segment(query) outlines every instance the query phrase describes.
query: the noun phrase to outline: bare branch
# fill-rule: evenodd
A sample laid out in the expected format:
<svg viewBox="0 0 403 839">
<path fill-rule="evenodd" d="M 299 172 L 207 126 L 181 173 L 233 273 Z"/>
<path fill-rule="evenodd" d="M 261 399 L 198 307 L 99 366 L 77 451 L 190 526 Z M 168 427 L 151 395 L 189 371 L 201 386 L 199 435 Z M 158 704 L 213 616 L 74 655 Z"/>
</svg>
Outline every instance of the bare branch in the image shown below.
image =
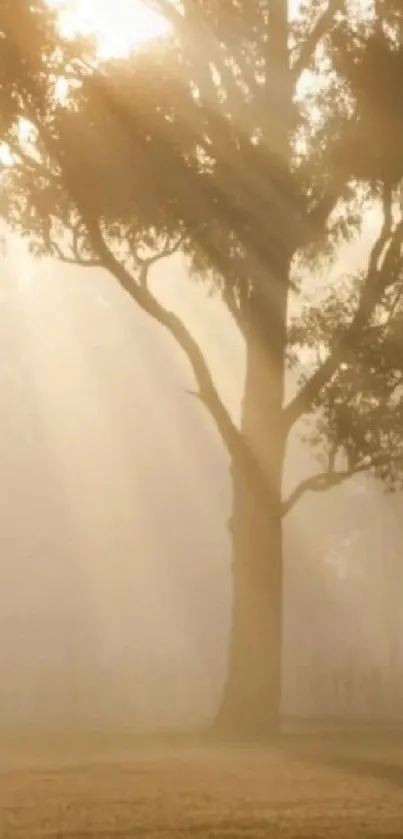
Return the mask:
<svg viewBox="0 0 403 839">
<path fill-rule="evenodd" d="M 199 345 L 180 318 L 174 313 L 166 309 L 149 290 L 146 282 L 142 284 L 135 281 L 131 274 L 126 268 L 114 255 L 106 243 L 98 220 L 92 215 L 77 188 L 74 177 L 63 164 L 58 147 L 47 131 L 42 128 L 41 135 L 48 153 L 60 167 L 61 179 L 65 189 L 75 204 L 86 230 L 92 250 L 96 253 L 103 268 L 111 273 L 120 285 L 140 307 L 145 312 L 168 331 L 185 354 L 190 364 L 198 386 L 198 398 L 205 405 L 230 456 L 243 463 L 245 469 L 257 494 L 264 500 L 267 495 L 267 482 L 266 477 L 259 463 L 231 418 L 215 387 L 211 373 Z"/>
<path fill-rule="evenodd" d="M 139 284 L 145 289 L 147 288 L 150 269 L 156 264 L 162 260 L 171 256 L 178 252 L 180 248 L 184 243 L 186 239 L 185 233 L 176 238 L 173 242 L 167 241 L 163 248 L 152 256 L 144 259 L 136 254 L 135 261 L 140 266 Z"/>
<path fill-rule="evenodd" d="M 147 276 L 152 266 L 165 257 L 174 254 L 186 238 L 181 236 L 148 259 L 138 259 L 141 265 L 140 279 L 137 281 L 126 268 L 114 255 L 106 243 L 98 223 L 92 221 L 83 213 L 82 217 L 94 251 L 98 256 L 97 260 L 69 257 L 65 255 L 57 243 L 52 243 L 54 255 L 65 263 L 89 267 L 102 267 L 111 273 L 122 287 L 145 313 L 155 320 L 168 331 L 186 355 L 196 379 L 198 390 L 189 392 L 204 405 L 211 417 L 230 456 L 241 460 L 247 470 L 255 490 L 264 497 L 267 490 L 267 482 L 258 462 L 249 449 L 241 433 L 236 426 L 219 395 L 210 371 L 200 347 L 181 319 L 173 312 L 165 308 L 152 293 L 149 289 Z"/>
<path fill-rule="evenodd" d="M 334 461 L 332 455 L 329 461 L 329 467 L 326 471 L 319 473 L 301 481 L 291 493 L 287 500 L 283 502 L 282 509 L 282 516 L 284 517 L 293 509 L 303 496 L 310 492 L 316 493 L 325 491 L 338 486 L 355 476 L 366 473 L 375 468 L 380 467 L 390 462 L 390 457 L 381 452 L 371 457 L 365 457 L 355 465 L 350 466 L 346 469 L 334 470 Z M 334 452 L 338 446 L 335 446 Z"/>
<path fill-rule="evenodd" d="M 103 268 L 102 264 L 99 260 L 95 259 L 91 260 L 92 259 L 78 258 L 64 254 L 56 243 L 52 243 L 51 255 L 64 264 L 71 265 L 76 267 L 91 268 Z"/>
<path fill-rule="evenodd" d="M 199 388 L 199 398 L 208 409 L 225 444 L 228 451 L 233 454 L 239 451 L 239 442 L 240 434 L 223 403 L 213 382 L 211 374 L 199 345 L 179 317 L 171 311 L 167 310 L 149 290 L 144 282 L 140 284 L 136 283 L 131 275 L 108 247 L 98 225 L 88 222 L 86 225 L 94 250 L 98 255 L 103 266 L 116 278 L 120 285 L 142 309 L 168 331 L 185 353 L 191 366 Z M 143 266 L 143 270 L 149 270 L 150 263 Z"/>
<path fill-rule="evenodd" d="M 301 481 L 282 505 L 282 516 L 284 517 L 293 509 L 303 496 L 310 492 L 315 493 L 321 492 L 338 486 L 357 474 L 361 474 L 368 471 L 374 466 L 373 461 L 360 464 L 355 468 L 337 471 L 327 471 L 319 473 Z"/>
</svg>

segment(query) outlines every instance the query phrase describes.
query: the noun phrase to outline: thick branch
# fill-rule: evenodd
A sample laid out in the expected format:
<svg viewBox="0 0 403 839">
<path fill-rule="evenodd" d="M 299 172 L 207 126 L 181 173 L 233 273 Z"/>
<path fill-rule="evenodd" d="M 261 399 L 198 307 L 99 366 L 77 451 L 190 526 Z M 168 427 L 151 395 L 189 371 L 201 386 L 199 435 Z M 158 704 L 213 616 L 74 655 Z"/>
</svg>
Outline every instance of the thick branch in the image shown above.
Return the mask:
<svg viewBox="0 0 403 839">
<path fill-rule="evenodd" d="M 242 462 L 249 475 L 256 493 L 265 499 L 267 492 L 267 481 L 258 461 L 233 422 L 219 395 L 202 352 L 197 342 L 178 316 L 165 308 L 149 290 L 144 274 L 141 283 L 136 283 L 132 275 L 114 255 L 106 243 L 98 220 L 94 218 L 86 203 L 77 187 L 75 177 L 64 164 L 57 146 L 47 132 L 42 130 L 42 137 L 48 152 L 59 166 L 63 185 L 76 206 L 86 230 L 93 251 L 104 268 L 109 271 L 140 308 L 168 331 L 185 354 L 190 364 L 198 386 L 198 398 L 206 408 L 213 420 L 230 457 Z M 148 270 L 146 262 L 143 266 L 143 271 Z"/>
<path fill-rule="evenodd" d="M 107 246 L 101 231 L 97 225 L 86 223 L 93 249 L 97 253 L 103 267 L 107 270 L 116 278 L 120 285 L 141 308 L 169 332 L 184 352 L 189 361 L 199 389 L 198 398 L 207 408 L 211 415 L 229 453 L 233 455 L 238 452 L 240 433 L 231 419 L 218 393 L 200 347 L 179 317 L 174 313 L 166 309 L 149 290 L 145 284 L 137 284 L 131 275 Z M 146 268 L 146 262 L 142 268 Z"/>
</svg>

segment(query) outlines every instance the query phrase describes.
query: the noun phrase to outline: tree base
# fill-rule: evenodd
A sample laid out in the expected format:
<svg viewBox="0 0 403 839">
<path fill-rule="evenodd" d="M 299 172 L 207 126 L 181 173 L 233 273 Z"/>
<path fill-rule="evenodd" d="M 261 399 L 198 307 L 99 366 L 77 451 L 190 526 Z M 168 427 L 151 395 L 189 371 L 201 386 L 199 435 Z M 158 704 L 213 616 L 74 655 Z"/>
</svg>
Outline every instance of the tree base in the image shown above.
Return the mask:
<svg viewBox="0 0 403 839">
<path fill-rule="evenodd" d="M 211 726 L 211 735 L 219 741 L 256 744 L 271 741 L 280 733 L 280 717 L 278 713 L 269 714 L 266 707 L 244 708 L 241 712 L 240 708 L 230 707 L 225 698 Z"/>
</svg>

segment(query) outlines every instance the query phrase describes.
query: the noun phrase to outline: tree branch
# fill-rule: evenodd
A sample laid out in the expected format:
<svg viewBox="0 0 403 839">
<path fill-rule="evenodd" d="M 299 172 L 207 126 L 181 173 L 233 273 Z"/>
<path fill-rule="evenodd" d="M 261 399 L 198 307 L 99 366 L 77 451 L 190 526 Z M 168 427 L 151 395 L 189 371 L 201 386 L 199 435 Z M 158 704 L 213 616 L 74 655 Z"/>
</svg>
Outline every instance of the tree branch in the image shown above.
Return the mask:
<svg viewBox="0 0 403 839">
<path fill-rule="evenodd" d="M 147 289 L 148 287 L 148 280 L 150 269 L 156 264 L 165 258 L 172 256 L 178 251 L 186 238 L 184 234 L 179 236 L 172 242 L 167 241 L 163 248 L 152 256 L 147 258 L 144 258 L 137 256 L 135 260 L 139 266 L 140 270 L 139 282 L 142 288 Z"/>
<path fill-rule="evenodd" d="M 326 10 L 321 14 L 312 29 L 303 43 L 296 59 L 292 65 L 292 76 L 295 85 L 301 75 L 307 67 L 318 45 L 327 33 L 334 20 L 336 13 L 341 10 L 343 5 L 342 0 L 329 0 Z"/>
<path fill-rule="evenodd" d="M 230 457 L 242 463 L 247 472 L 254 490 L 263 503 L 267 496 L 268 482 L 259 462 L 231 418 L 215 387 L 211 373 L 199 345 L 180 318 L 174 313 L 166 309 L 149 290 L 146 283 L 138 283 L 127 269 L 115 256 L 105 241 L 98 218 L 94 217 L 85 200 L 77 188 L 74 172 L 70 171 L 61 157 L 58 146 L 48 132 L 42 128 L 41 134 L 47 152 L 59 167 L 62 184 L 75 205 L 87 233 L 92 250 L 98 257 L 103 268 L 111 273 L 125 292 L 135 301 L 140 308 L 168 331 L 187 357 L 198 386 L 198 398 L 206 408 L 215 424 Z"/>
<path fill-rule="evenodd" d="M 198 398 L 206 406 L 212 417 L 223 441 L 229 453 L 234 454 L 239 451 L 239 443 L 240 433 L 233 422 L 218 393 L 200 347 L 180 318 L 174 313 L 166 309 L 149 290 L 143 279 L 141 284 L 137 283 L 121 262 L 114 255 L 107 245 L 105 241 L 99 226 L 84 219 L 94 251 L 98 254 L 102 266 L 114 276 L 120 285 L 140 307 L 145 312 L 166 329 L 172 336 L 184 352 L 190 364 L 198 386 Z M 149 270 L 151 264 L 155 264 L 164 255 L 162 254 L 143 264 L 143 271 Z"/>
<path fill-rule="evenodd" d="M 326 360 L 315 372 L 300 391 L 288 404 L 284 409 L 283 416 L 286 433 L 288 433 L 297 420 L 310 410 L 322 389 L 335 374 L 348 353 L 352 351 L 362 330 L 368 322 L 377 304 L 390 284 L 396 260 L 399 254 L 403 240 L 403 219 L 392 232 L 392 220 L 390 212 L 386 208 L 383 228 L 372 250 L 366 280 L 356 312 L 351 323 L 338 343 L 334 346 Z M 381 268 L 378 263 L 386 249 L 386 253 Z"/>
<path fill-rule="evenodd" d="M 242 308 L 241 304 L 237 299 L 235 289 L 231 286 L 224 284 L 223 295 L 223 301 L 239 331 L 243 334 L 245 333 L 245 321 L 243 317 Z"/>
<path fill-rule="evenodd" d="M 80 257 L 69 256 L 65 254 L 55 242 L 52 242 L 50 247 L 51 255 L 63 264 L 86 268 L 103 268 L 101 261 L 97 259 L 88 259 Z"/>
<path fill-rule="evenodd" d="M 166 0 L 148 0 L 148 5 L 165 19 L 176 35 L 181 40 L 183 52 L 192 68 L 194 78 L 204 109 L 204 118 L 208 113 L 209 121 L 209 130 L 214 132 L 217 139 L 222 141 L 224 132 L 227 143 L 230 139 L 231 128 L 225 117 L 220 116 L 223 106 L 220 96 L 220 86 L 214 78 L 212 72 L 213 65 L 221 80 L 222 86 L 225 91 L 225 97 L 230 106 L 231 122 L 235 121 L 239 128 L 243 123 L 243 112 L 239 109 L 245 107 L 245 99 L 231 67 L 232 53 L 230 57 L 224 45 L 212 30 L 196 2 L 184 0 L 181 5 L 183 11 L 179 10 L 177 4 Z"/>
<path fill-rule="evenodd" d="M 71 248 L 71 254 L 66 253 L 59 244 L 52 236 L 52 221 L 50 215 L 47 221 L 47 228 L 45 236 L 46 245 L 49 251 L 49 254 L 64 264 L 88 268 L 101 268 L 102 264 L 98 258 L 83 257 L 79 252 L 78 241 L 78 231 L 79 225 L 74 225 L 72 230 L 73 240 Z"/>
<path fill-rule="evenodd" d="M 287 500 L 283 502 L 282 509 L 282 516 L 284 517 L 293 509 L 303 496 L 310 492 L 315 493 L 324 491 L 338 486 L 357 474 L 361 474 L 370 470 L 374 464 L 373 461 L 360 464 L 355 468 L 337 471 L 327 471 L 319 473 L 301 481 L 295 489 L 291 493 Z"/>
</svg>

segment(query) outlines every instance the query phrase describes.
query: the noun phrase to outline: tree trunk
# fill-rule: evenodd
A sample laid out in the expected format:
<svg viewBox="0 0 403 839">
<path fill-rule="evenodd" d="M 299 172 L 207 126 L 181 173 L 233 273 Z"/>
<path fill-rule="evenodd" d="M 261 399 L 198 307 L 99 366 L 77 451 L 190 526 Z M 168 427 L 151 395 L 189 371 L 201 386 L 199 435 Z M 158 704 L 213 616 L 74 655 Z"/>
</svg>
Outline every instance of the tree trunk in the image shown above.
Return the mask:
<svg viewBox="0 0 403 839">
<path fill-rule="evenodd" d="M 232 465 L 233 489 L 233 511 L 231 525 L 233 545 L 233 602 L 227 678 L 222 702 L 216 722 L 218 730 L 229 736 L 255 739 L 266 736 L 276 730 L 279 720 L 281 696 L 282 608 L 283 589 L 281 493 L 285 443 L 282 420 L 289 259 L 287 259 L 272 278 L 266 278 L 266 286 L 262 289 L 262 282 L 252 290 L 249 303 L 246 343 L 246 376 L 242 423 L 242 434 L 247 445 L 257 459 L 265 477 L 265 492 L 258 491 L 248 470 L 238 457 Z"/>
<path fill-rule="evenodd" d="M 293 85 L 289 55 L 288 0 L 277 0 L 270 4 L 265 75 L 264 107 L 270 118 L 262 123 L 267 151 L 272 157 L 273 177 L 262 185 L 265 196 L 260 214 L 266 230 L 258 244 L 254 236 L 246 244 L 248 276 L 244 286 L 249 290 L 246 323 L 246 377 L 241 430 L 244 442 L 258 464 L 263 478 L 258 488 L 243 458 L 238 455 L 232 465 L 233 491 L 233 510 L 231 526 L 233 545 L 233 602 L 227 678 L 222 702 L 217 719 L 217 728 L 230 736 L 256 739 L 272 733 L 278 728 L 281 700 L 282 611 L 283 587 L 282 548 L 282 478 L 286 440 L 283 427 L 284 374 L 287 333 L 287 307 L 291 261 L 296 245 L 293 215 L 295 188 L 290 166 L 290 142 L 293 106 Z M 258 192 L 255 199 L 257 208 L 262 193 Z M 250 231 L 255 228 L 251 219 Z"/>
</svg>

